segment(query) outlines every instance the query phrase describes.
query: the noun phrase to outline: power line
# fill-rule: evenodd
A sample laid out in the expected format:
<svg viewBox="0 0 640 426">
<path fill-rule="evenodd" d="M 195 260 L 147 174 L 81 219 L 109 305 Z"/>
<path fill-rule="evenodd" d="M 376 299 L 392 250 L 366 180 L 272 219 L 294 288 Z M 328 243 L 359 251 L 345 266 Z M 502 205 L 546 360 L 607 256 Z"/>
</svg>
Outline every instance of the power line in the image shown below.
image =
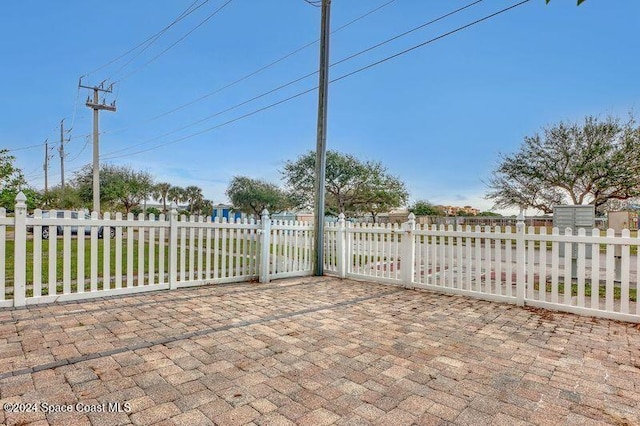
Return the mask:
<svg viewBox="0 0 640 426">
<path fill-rule="evenodd" d="M 121 132 L 137 126 L 151 122 L 190 106 L 219 93 L 244 81 L 283 61 L 318 42 L 319 38 L 290 52 L 279 58 L 236 80 L 184 104 L 146 120 L 127 126 L 109 131 L 101 132 L 111 134 Z M 332 31 L 332 35 L 365 18 L 370 15 L 395 2 L 397 0 L 390 0 L 353 19 Z M 300 78 L 302 79 L 315 74 L 315 72 Z M 299 81 L 297 80 L 291 83 Z"/>
<path fill-rule="evenodd" d="M 130 77 L 153 62 L 165 53 L 174 47 L 179 43 L 185 39 L 191 34 L 215 16 L 234 0 L 227 0 L 225 3 L 210 14 L 203 20 L 197 25 L 176 41 L 168 47 L 152 58 L 148 61 L 124 76 L 118 79 L 115 83 L 120 82 Z"/>
<path fill-rule="evenodd" d="M 93 70 L 86 73 L 85 76 L 91 75 L 98 71 L 99 71 L 116 62 L 131 53 L 135 51 L 147 43 L 151 41 L 152 43 L 158 38 L 166 32 L 173 26 L 188 16 L 210 0 L 205 0 L 199 5 L 195 9 L 191 10 L 194 6 L 199 0 L 196 0 L 176 18 L 168 25 L 158 32 L 137 45 L 111 60 Z"/>
<path fill-rule="evenodd" d="M 334 83 L 342 80 L 408 53 L 463 30 L 471 27 L 529 2 L 531 0 L 525 0 L 505 8 L 479 19 L 433 38 L 392 55 L 331 80 L 330 83 Z M 104 160 L 109 160 L 138 154 L 146 152 L 191 138 L 217 129 L 249 117 L 258 113 L 272 108 L 290 101 L 311 92 L 315 91 L 318 87 L 316 86 L 293 95 L 286 98 L 230 120 L 215 126 L 207 128 L 192 134 L 142 150 L 137 151 L 121 155 L 104 158 Z"/>
<path fill-rule="evenodd" d="M 192 127 L 257 100 L 290 86 L 307 78 L 315 75 L 318 71 L 313 71 L 267 91 L 227 108 L 209 115 L 183 126 L 163 134 L 134 145 L 110 152 L 104 155 L 108 156 L 129 150 L 133 147 L 145 145 L 149 143 Z M 343 63 L 356 57 L 366 52 L 368 52 L 395 40 L 455 14 L 483 1 L 484 0 L 477 0 L 465 6 L 454 10 L 429 21 L 402 33 L 342 59 L 331 64 L 330 67 Z"/>
</svg>

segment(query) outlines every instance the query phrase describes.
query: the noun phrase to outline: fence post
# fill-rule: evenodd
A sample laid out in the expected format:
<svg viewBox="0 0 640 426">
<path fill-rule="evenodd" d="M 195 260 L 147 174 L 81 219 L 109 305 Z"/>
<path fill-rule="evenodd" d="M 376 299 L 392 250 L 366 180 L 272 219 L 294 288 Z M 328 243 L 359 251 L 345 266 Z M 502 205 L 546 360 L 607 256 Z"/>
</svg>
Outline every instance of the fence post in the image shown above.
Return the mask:
<svg viewBox="0 0 640 426">
<path fill-rule="evenodd" d="M 260 271 L 259 275 L 261 283 L 268 283 L 269 279 L 271 239 L 271 221 L 268 210 L 264 209 L 261 216 L 261 225 L 260 266 Z"/>
<path fill-rule="evenodd" d="M 525 298 L 525 287 L 526 267 L 525 244 L 525 225 L 523 212 L 520 212 L 517 218 L 516 227 L 516 300 L 518 306 L 524 306 Z"/>
<path fill-rule="evenodd" d="M 27 235 L 26 222 L 27 209 L 26 202 L 26 195 L 21 191 L 16 195 L 14 231 L 14 276 L 13 293 L 14 307 L 21 307 L 26 305 L 26 239 Z"/>
<path fill-rule="evenodd" d="M 336 247 L 337 257 L 337 271 L 340 278 L 346 278 L 346 265 L 347 255 L 346 250 L 347 246 L 346 241 L 346 222 L 344 213 L 340 213 L 338 217 L 338 223 Z"/>
<path fill-rule="evenodd" d="M 168 255 L 169 259 L 168 272 L 168 278 L 169 288 L 173 289 L 177 288 L 177 272 L 178 250 L 178 217 L 177 206 L 175 202 L 172 202 L 170 207 L 169 218 L 169 222 L 170 226 L 169 231 L 169 240 Z"/>
<path fill-rule="evenodd" d="M 415 217 L 414 213 L 410 213 L 408 217 L 408 222 L 403 223 L 404 232 L 402 235 L 401 245 L 402 243 L 402 249 L 400 261 L 400 268 L 401 278 L 404 286 L 408 288 L 413 288 L 413 280 L 415 272 L 415 246 L 414 241 L 415 221 Z"/>
</svg>

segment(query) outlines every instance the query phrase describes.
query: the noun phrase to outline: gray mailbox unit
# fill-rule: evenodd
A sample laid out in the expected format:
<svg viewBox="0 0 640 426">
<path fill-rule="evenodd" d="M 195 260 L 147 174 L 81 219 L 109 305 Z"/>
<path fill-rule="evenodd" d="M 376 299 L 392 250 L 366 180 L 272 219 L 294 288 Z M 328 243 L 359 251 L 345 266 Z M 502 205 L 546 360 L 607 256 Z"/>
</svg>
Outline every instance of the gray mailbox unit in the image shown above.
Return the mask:
<svg viewBox="0 0 640 426">
<path fill-rule="evenodd" d="M 553 219 L 553 226 L 559 228 L 561 235 L 567 227 L 572 229 L 573 235 L 577 235 L 580 228 L 584 228 L 587 235 L 591 235 L 591 231 L 595 228 L 595 206 L 591 205 L 561 205 L 554 206 Z M 577 244 L 572 244 L 572 248 L 571 259 L 577 259 Z M 591 258 L 591 244 L 586 244 L 585 251 L 586 258 Z M 560 256 L 564 257 L 564 244 L 560 244 Z"/>
</svg>

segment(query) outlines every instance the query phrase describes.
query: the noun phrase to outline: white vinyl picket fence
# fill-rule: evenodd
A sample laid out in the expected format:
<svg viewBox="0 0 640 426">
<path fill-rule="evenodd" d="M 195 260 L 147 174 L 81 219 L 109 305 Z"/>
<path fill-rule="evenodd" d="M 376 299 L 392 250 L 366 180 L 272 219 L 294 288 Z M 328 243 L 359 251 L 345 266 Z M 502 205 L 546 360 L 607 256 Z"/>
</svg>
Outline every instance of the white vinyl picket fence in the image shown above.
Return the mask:
<svg viewBox="0 0 640 426">
<path fill-rule="evenodd" d="M 640 238 L 631 237 L 629 230 L 624 230 L 619 237 L 610 229 L 601 237 L 599 229 L 589 230 L 589 236 L 583 228 L 575 236 L 570 228 L 561 232 L 556 227 L 548 236 L 545 228 L 526 227 L 521 217 L 515 228 L 467 226 L 464 230 L 454 230 L 452 226 L 416 226 L 415 219 L 411 214 L 408 221 L 401 226 L 386 224 L 377 225 L 348 223 L 341 216 L 338 222 L 326 225 L 325 272 L 343 277 L 397 284 L 412 288 L 421 288 L 491 300 L 635 322 L 640 322 L 640 305 L 637 301 Z"/>
<path fill-rule="evenodd" d="M 174 206 L 168 216 L 124 217 L 120 214 L 72 218 L 69 211 L 60 219 L 52 212 L 45 218 L 37 209 L 32 217 L 27 217 L 24 194 L 19 194 L 13 218 L 0 209 L 0 308 L 210 284 L 257 280 L 267 282 L 272 279 L 313 274 L 314 229 L 311 223 L 271 220 L 266 210 L 259 221 L 212 221 L 208 218 L 178 216 Z M 521 217 L 515 227 L 470 227 L 454 230 L 452 226 L 417 226 L 413 215 L 402 225 L 351 224 L 341 215 L 338 221 L 325 226 L 325 273 L 330 275 L 421 288 L 491 300 L 635 322 L 640 322 L 640 306 L 637 302 L 640 240 L 625 230 L 618 236 L 610 228 L 603 237 L 597 229 L 573 233 L 571 229 L 546 233 L 546 228 L 526 227 Z M 43 229 L 49 233 L 49 239 L 43 239 Z"/>
<path fill-rule="evenodd" d="M 272 221 L 265 210 L 260 221 L 246 220 L 212 221 L 208 218 L 179 216 L 173 205 L 169 216 L 149 217 L 105 213 L 101 219 L 94 213 L 87 220 L 82 213 L 73 218 L 67 210 L 61 219 L 52 211 L 44 218 L 40 210 L 35 211 L 33 217 L 27 217 L 24 195 L 18 194 L 14 217 L 7 217 L 4 209 L 0 209 L 0 307 L 16 306 L 176 288 L 214 283 L 239 282 L 257 280 L 268 283 L 269 279 L 312 274 L 313 224 L 288 221 Z"/>
</svg>

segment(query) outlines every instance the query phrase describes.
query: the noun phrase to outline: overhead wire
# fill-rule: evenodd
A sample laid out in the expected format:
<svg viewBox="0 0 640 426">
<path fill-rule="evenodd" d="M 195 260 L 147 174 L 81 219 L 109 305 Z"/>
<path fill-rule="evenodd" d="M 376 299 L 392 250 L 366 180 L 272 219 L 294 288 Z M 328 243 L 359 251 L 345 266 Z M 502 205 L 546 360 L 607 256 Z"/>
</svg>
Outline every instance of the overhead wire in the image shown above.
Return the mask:
<svg viewBox="0 0 640 426">
<path fill-rule="evenodd" d="M 162 29 L 156 33 L 132 48 L 121 54 L 104 64 L 84 74 L 84 76 L 88 76 L 97 72 L 105 68 L 114 63 L 138 49 L 143 46 L 151 40 L 163 34 L 167 31 L 173 26 L 188 16 L 210 0 L 205 0 L 199 5 L 195 9 L 191 10 L 194 6 L 200 0 L 196 0 L 176 18 L 172 22 Z"/>
<path fill-rule="evenodd" d="M 328 83 L 332 84 L 384 63 L 449 36 L 488 20 L 529 2 L 531 0 L 522 0 L 522 1 L 488 15 L 435 37 L 391 55 L 333 79 Z M 237 117 L 220 124 L 204 129 L 192 134 L 145 149 L 121 155 L 104 158 L 104 160 L 109 160 L 138 154 L 151 151 L 168 145 L 177 143 L 190 138 L 215 130 L 259 113 L 285 103 L 316 90 L 318 86 L 299 92 L 286 98 Z"/>
<path fill-rule="evenodd" d="M 319 71 L 312 71 L 288 82 L 227 108 L 209 115 L 183 126 L 163 134 L 134 145 L 133 146 L 141 146 L 192 127 L 257 100 L 283 89 L 314 75 Z M 349 56 L 330 64 L 331 67 L 338 65 L 354 58 L 364 53 L 371 51 L 388 43 L 418 30 L 462 11 L 483 1 L 484 0 L 477 0 L 473 2 L 449 12 L 409 30 L 367 48 Z M 106 153 L 105 156 L 109 156 L 118 153 L 130 150 L 132 145 L 124 148 Z"/>
<path fill-rule="evenodd" d="M 170 110 L 131 125 L 111 130 L 105 130 L 99 134 L 112 134 L 121 132 L 137 126 L 143 125 L 169 115 L 217 94 L 242 82 L 285 60 L 299 52 L 317 43 L 319 38 L 302 46 L 267 64 L 215 90 Z M 333 34 L 338 32 L 376 12 L 397 0 L 390 0 L 349 21 L 331 32 Z"/>
<path fill-rule="evenodd" d="M 227 0 L 225 3 L 210 14 L 203 20 L 197 25 L 173 43 L 139 67 L 130 72 L 124 76 L 115 81 L 114 84 L 121 82 L 125 80 L 138 72 L 153 62 L 168 51 L 174 47 L 215 16 L 220 12 L 228 5 L 234 0 Z"/>
</svg>

